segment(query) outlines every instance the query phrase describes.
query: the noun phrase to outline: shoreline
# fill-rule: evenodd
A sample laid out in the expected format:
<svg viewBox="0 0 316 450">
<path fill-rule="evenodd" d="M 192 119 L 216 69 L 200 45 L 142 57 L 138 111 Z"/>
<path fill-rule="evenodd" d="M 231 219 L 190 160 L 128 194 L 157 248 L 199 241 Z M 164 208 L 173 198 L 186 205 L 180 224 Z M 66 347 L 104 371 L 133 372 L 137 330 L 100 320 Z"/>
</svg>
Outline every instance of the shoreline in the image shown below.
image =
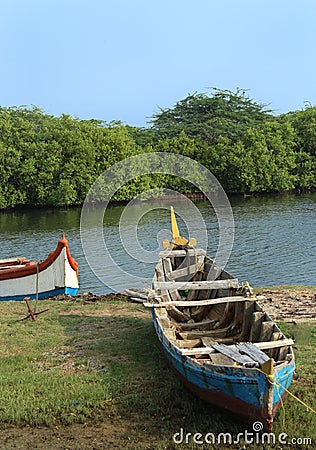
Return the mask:
<svg viewBox="0 0 316 450">
<path fill-rule="evenodd" d="M 294 322 L 316 322 L 316 286 L 294 285 L 285 285 L 283 286 L 271 286 L 254 288 L 254 293 L 259 303 L 274 321 Z M 91 293 L 83 293 L 73 297 L 66 295 L 58 296 L 49 300 L 72 302 L 81 302 L 84 304 L 94 304 L 102 302 L 112 302 L 125 300 L 131 302 L 138 303 L 141 308 L 144 298 L 141 292 L 139 292 L 140 297 L 138 299 L 133 296 L 133 291 L 136 295 L 136 290 L 128 292 L 124 291 L 121 293 L 110 293 L 102 295 L 98 295 Z"/>
<path fill-rule="evenodd" d="M 249 198 L 270 198 L 290 196 L 298 196 L 311 195 L 316 192 L 316 188 L 307 189 L 298 189 L 281 191 L 269 192 L 263 191 L 251 193 L 241 192 L 226 192 L 229 201 L 240 198 L 240 199 Z M 69 205 L 18 205 L 14 207 L 4 208 L 0 208 L 0 213 L 18 212 L 22 212 L 36 210 L 41 210 L 45 211 L 50 210 L 70 210 L 84 207 L 82 202 L 77 204 Z M 193 201 L 202 201 L 207 199 L 204 193 L 200 192 L 194 192 L 190 193 L 181 193 L 172 197 L 168 196 L 160 196 L 142 199 L 143 200 L 138 200 L 138 203 L 161 202 L 173 199 L 181 200 L 182 195 Z M 109 202 L 108 206 L 123 206 L 128 204 L 131 200 L 115 200 Z M 100 200 L 99 202 L 89 204 L 89 207 L 94 208 L 108 203 Z M 209 196 L 216 196 L 216 192 L 212 192 Z"/>
</svg>

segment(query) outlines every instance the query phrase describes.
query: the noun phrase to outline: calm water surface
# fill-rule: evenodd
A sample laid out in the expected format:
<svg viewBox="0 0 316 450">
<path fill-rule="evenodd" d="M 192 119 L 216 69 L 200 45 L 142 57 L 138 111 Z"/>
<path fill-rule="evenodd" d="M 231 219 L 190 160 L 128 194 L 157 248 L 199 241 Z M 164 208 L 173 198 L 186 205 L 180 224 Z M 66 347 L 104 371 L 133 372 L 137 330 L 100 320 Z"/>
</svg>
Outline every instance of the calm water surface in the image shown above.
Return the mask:
<svg viewBox="0 0 316 450">
<path fill-rule="evenodd" d="M 0 258 L 23 256 L 39 260 L 46 258 L 49 252 L 54 249 L 63 231 L 69 241 L 71 253 L 79 263 L 80 285 L 80 292 L 89 291 L 98 294 L 106 293 L 115 290 L 119 292 L 128 287 L 146 287 L 147 282 L 140 278 L 151 279 L 160 248 L 161 239 L 170 237 L 170 223 L 167 203 L 156 202 L 150 205 L 152 210 L 143 215 L 144 204 L 133 206 L 134 217 L 141 217 L 136 230 L 133 221 L 124 225 L 119 232 L 119 221 L 125 206 L 112 206 L 107 208 L 103 224 L 104 238 L 114 264 L 109 265 L 105 259 L 102 247 L 96 238 L 97 228 L 93 218 L 98 215 L 98 210 L 91 211 L 91 225 L 87 231 L 94 256 L 93 265 L 102 281 L 93 273 L 87 262 L 82 249 L 80 237 L 80 222 L 81 208 L 76 209 L 46 210 L 39 209 L 24 211 L 0 212 Z M 252 198 L 231 197 L 235 226 L 235 233 L 233 249 L 226 268 L 241 281 L 248 280 L 252 286 L 296 284 L 316 285 L 316 194 Z M 196 203 L 206 224 L 208 240 L 208 254 L 213 257 L 216 253 L 219 232 L 215 213 L 207 202 Z M 136 240 L 144 251 L 151 252 L 151 262 L 141 261 L 141 252 L 132 253 Z M 190 232 L 201 242 L 199 225 L 192 216 Z M 184 223 L 180 219 L 179 224 L 183 235 L 187 236 L 188 232 Z M 135 277 L 133 285 L 124 272 Z M 124 243 L 120 242 L 123 235 Z"/>
</svg>

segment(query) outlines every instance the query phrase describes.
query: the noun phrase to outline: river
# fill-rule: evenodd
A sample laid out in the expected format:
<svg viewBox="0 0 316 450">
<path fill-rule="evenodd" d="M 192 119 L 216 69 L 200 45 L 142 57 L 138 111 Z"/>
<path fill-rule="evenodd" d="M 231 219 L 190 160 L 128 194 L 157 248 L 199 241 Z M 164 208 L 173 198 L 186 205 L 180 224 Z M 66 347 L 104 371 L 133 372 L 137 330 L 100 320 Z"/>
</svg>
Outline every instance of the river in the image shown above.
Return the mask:
<svg viewBox="0 0 316 450">
<path fill-rule="evenodd" d="M 167 209 L 170 202 L 147 202 L 129 206 L 129 213 L 119 229 L 120 217 L 126 207 L 121 205 L 107 207 L 103 223 L 103 230 L 107 251 L 100 240 L 97 218 L 100 214 L 99 208 L 94 208 L 91 212 L 90 224 L 83 234 L 93 255 L 88 264 L 81 245 L 80 230 L 81 208 L 67 209 L 37 209 L 0 212 L 0 241 L 1 249 L 0 258 L 23 256 L 38 260 L 44 259 L 55 247 L 63 231 L 69 241 L 71 254 L 79 262 L 80 291 L 103 294 L 114 291 L 121 292 L 124 288 L 133 287 L 140 288 L 149 287 L 162 239 L 170 237 L 170 217 Z M 316 193 L 311 194 L 267 196 L 245 198 L 236 196 L 230 199 L 234 220 L 234 233 L 233 246 L 226 268 L 241 282 L 247 280 L 254 287 L 277 285 L 316 285 Z M 219 230 L 216 214 L 208 202 L 201 201 L 195 203 L 205 223 L 206 230 L 202 230 L 196 215 L 190 215 L 190 235 L 196 237 L 200 243 L 204 243 L 205 234 L 201 231 L 206 231 L 208 254 L 214 257 L 218 248 Z M 179 229 L 185 237 L 187 232 L 186 223 L 185 208 L 180 207 Z M 174 208 L 178 213 L 178 205 Z"/>
</svg>

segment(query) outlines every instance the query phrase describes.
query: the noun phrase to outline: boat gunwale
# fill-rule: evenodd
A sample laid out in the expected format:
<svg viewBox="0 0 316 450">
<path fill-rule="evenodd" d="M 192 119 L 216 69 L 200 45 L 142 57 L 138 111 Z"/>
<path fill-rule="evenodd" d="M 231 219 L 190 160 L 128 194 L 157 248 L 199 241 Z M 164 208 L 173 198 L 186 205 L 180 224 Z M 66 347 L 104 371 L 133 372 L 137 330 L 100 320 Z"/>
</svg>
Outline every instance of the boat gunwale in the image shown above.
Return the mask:
<svg viewBox="0 0 316 450">
<path fill-rule="evenodd" d="M 70 252 L 67 240 L 63 234 L 61 239 L 58 242 L 56 249 L 50 253 L 46 259 L 40 262 L 32 261 L 25 265 L 21 267 L 17 266 L 12 266 L 12 268 L 4 269 L 0 271 L 0 281 L 8 280 L 30 276 L 44 271 L 56 261 L 59 256 L 64 248 L 66 249 L 66 256 L 71 268 L 78 274 L 78 264 L 76 260 L 72 257 Z"/>
<path fill-rule="evenodd" d="M 259 370 L 258 371 L 258 367 L 249 367 L 240 365 L 226 364 L 218 364 L 210 362 L 204 362 L 202 363 L 198 361 L 191 355 L 186 355 L 182 353 L 180 348 L 173 342 L 170 339 L 166 334 L 164 328 L 157 317 L 154 317 L 155 320 L 160 331 L 156 328 L 157 335 L 162 345 L 164 344 L 172 356 L 178 355 L 182 360 L 183 358 L 190 363 L 191 366 L 206 370 L 223 369 L 228 369 L 233 370 L 235 375 L 240 371 L 244 373 L 247 372 L 247 377 L 252 373 L 257 375 L 261 374 L 266 377 L 267 375 Z M 295 369 L 295 359 L 293 350 L 291 345 L 288 346 L 291 348 L 291 360 L 287 361 L 286 360 L 280 364 L 274 366 L 274 371 L 275 373 L 287 366 L 292 369 L 291 374 Z M 229 376 L 227 373 L 223 374 L 218 374 L 216 370 L 216 376 Z"/>
</svg>

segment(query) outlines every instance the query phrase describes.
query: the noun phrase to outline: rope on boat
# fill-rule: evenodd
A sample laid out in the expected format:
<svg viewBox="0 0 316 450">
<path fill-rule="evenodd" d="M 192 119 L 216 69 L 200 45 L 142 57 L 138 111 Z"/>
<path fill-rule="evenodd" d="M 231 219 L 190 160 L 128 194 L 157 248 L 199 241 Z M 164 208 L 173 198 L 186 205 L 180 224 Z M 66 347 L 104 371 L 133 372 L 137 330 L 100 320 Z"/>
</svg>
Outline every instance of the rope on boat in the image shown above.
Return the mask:
<svg viewBox="0 0 316 450">
<path fill-rule="evenodd" d="M 277 388 L 278 390 L 279 386 L 284 390 L 291 396 L 296 400 L 303 405 L 310 411 L 316 414 L 316 410 L 315 410 L 310 406 L 308 405 L 295 395 L 291 392 L 275 379 L 275 376 L 272 374 L 267 374 L 258 368 L 254 368 L 258 371 L 266 376 L 269 383 L 275 385 Z"/>
<path fill-rule="evenodd" d="M 36 312 L 36 309 L 38 301 L 38 297 L 39 283 L 39 264 L 37 261 L 36 268 L 36 295 L 35 299 L 34 312 Z"/>
</svg>

